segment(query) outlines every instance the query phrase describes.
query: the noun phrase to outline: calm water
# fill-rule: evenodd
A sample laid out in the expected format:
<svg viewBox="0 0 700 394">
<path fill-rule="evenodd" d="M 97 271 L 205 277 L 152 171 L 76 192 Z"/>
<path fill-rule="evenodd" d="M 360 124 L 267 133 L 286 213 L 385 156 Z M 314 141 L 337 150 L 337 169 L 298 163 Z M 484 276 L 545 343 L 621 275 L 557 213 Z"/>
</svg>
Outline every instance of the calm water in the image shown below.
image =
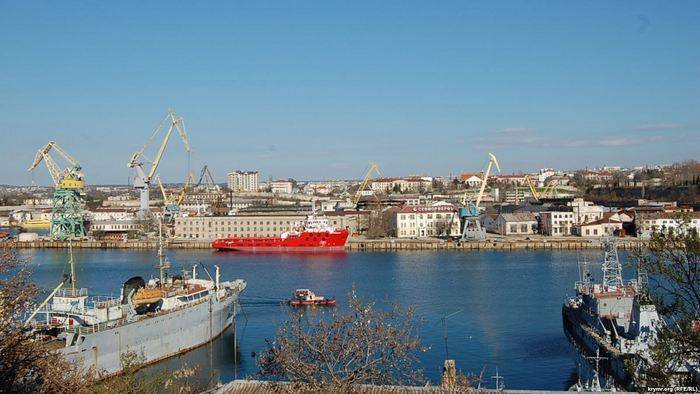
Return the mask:
<svg viewBox="0 0 700 394">
<path fill-rule="evenodd" d="M 460 311 L 447 320 L 449 353 L 461 371 L 478 373 L 485 367 L 485 376 L 490 378 L 496 370 L 505 377 L 506 387 L 517 389 L 567 389 L 575 377 L 577 369 L 573 353 L 562 331 L 560 307 L 578 277 L 577 262 L 585 257 L 593 261 L 601 259 L 597 251 L 437 252 L 405 252 L 351 253 L 333 256 L 259 255 L 171 250 L 168 254 L 173 264 L 172 273 L 197 262 L 221 267 L 223 278 L 244 278 L 249 284 L 242 298 L 243 313 L 238 317 L 238 377 L 250 376 L 257 371 L 254 354 L 265 348 L 265 339 L 274 337 L 275 326 L 286 318 L 285 307 L 260 301 L 266 298 L 287 298 L 294 288 L 308 287 L 320 294 L 337 296 L 341 308 L 354 285 L 360 297 L 380 303 L 394 302 L 404 306 L 416 306 L 418 314 L 427 320 L 421 331 L 421 340 L 430 350 L 422 356 L 422 366 L 431 382 L 438 382 L 445 354 L 441 316 Z M 131 276 L 157 274 L 154 268 L 155 252 L 120 250 L 76 250 L 74 254 L 80 286 L 89 287 L 92 294 L 118 295 L 120 284 Z M 160 364 L 155 368 L 174 368 L 183 362 L 199 366 L 203 376 L 229 381 L 234 378 L 233 331 L 229 331 L 213 344 Z M 68 273 L 67 252 L 55 250 L 22 251 L 31 259 L 35 281 L 46 288 L 53 287 L 64 272 Z"/>
</svg>

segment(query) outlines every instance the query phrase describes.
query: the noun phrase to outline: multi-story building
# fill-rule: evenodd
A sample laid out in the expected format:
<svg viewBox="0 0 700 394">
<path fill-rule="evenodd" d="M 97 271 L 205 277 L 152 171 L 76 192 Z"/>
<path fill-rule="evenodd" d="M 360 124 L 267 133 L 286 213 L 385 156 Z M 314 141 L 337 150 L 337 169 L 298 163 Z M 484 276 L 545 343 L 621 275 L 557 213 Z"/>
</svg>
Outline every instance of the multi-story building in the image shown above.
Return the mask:
<svg viewBox="0 0 700 394">
<path fill-rule="evenodd" d="M 299 212 L 272 212 L 266 213 L 259 212 L 255 213 L 244 213 L 231 216 L 203 216 L 179 217 L 175 219 L 174 236 L 181 239 L 212 240 L 227 237 L 279 237 L 282 233 L 291 231 L 305 222 L 307 214 Z M 370 211 L 348 211 L 346 212 L 329 212 L 324 215 L 332 226 L 339 229 L 347 229 L 354 233 L 360 232 L 366 229 L 369 218 Z"/>
<path fill-rule="evenodd" d="M 572 211 L 546 211 L 540 213 L 540 224 L 539 226 L 541 234 L 552 236 L 564 236 L 572 234 L 572 228 L 574 225 L 574 215 Z"/>
<path fill-rule="evenodd" d="M 267 214 L 224 216 L 203 216 L 181 217 L 175 219 L 174 233 L 176 238 L 188 239 L 211 240 L 226 237 L 278 237 L 284 232 L 291 231 L 305 220 L 305 215 L 297 213 L 287 213 L 285 214 Z"/>
<path fill-rule="evenodd" d="M 407 177 L 405 178 L 381 178 L 373 180 L 370 185 L 371 190 L 377 192 L 388 193 L 395 190 L 402 192 L 411 192 L 428 191 L 432 189 L 432 177 Z"/>
<path fill-rule="evenodd" d="M 596 205 L 592 202 L 586 201 L 582 198 L 576 198 L 566 204 L 571 207 L 574 218 L 574 224 L 579 225 L 586 223 L 597 221 L 603 218 L 605 211 L 605 207 L 598 205 Z"/>
<path fill-rule="evenodd" d="M 292 194 L 293 188 L 293 183 L 288 180 L 276 180 L 271 182 L 270 183 L 270 188 L 272 193 L 279 194 Z"/>
<path fill-rule="evenodd" d="M 455 206 L 445 203 L 434 204 L 436 205 L 422 206 L 406 206 L 397 208 L 393 217 L 396 230 L 396 234 L 398 238 L 419 238 L 441 236 L 454 236 L 459 234 L 460 230 L 460 223 Z"/>
<path fill-rule="evenodd" d="M 665 233 L 671 231 L 677 232 L 682 229 L 685 231 L 693 231 L 700 232 L 700 212 L 660 212 L 651 214 L 639 215 L 637 221 L 637 231 L 639 236 L 643 238 L 648 238 L 654 233 Z"/>
<path fill-rule="evenodd" d="M 258 171 L 244 171 L 237 170 L 230 172 L 227 176 L 229 190 L 230 189 L 237 192 L 240 191 L 253 192 L 258 191 L 259 185 L 259 175 Z"/>
<path fill-rule="evenodd" d="M 102 207 L 98 207 L 88 213 L 93 221 L 106 221 L 125 220 L 134 219 L 136 210 L 132 208 Z"/>
</svg>

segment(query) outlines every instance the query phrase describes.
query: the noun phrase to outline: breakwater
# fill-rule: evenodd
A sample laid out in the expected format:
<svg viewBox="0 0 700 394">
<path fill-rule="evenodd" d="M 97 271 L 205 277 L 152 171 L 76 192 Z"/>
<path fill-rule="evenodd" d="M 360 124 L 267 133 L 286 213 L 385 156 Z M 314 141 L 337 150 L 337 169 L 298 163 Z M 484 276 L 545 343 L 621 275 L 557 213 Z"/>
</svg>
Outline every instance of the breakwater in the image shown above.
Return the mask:
<svg viewBox="0 0 700 394">
<path fill-rule="evenodd" d="M 602 248 L 600 240 L 577 239 L 573 239 L 508 241 L 463 242 L 439 240 L 410 240 L 388 239 L 365 240 L 359 239 L 349 240 L 346 246 L 346 251 L 387 251 L 410 250 L 510 250 L 546 249 L 561 250 L 594 249 Z M 154 249 L 158 247 L 158 241 L 73 241 L 72 248 L 101 249 Z M 68 248 L 70 244 L 66 241 L 31 241 L 25 242 L 11 241 L 0 244 L 22 248 L 41 249 Z M 211 249 L 210 242 L 200 241 L 168 241 L 168 249 Z M 633 249 L 646 244 L 643 240 L 630 238 L 617 240 L 618 249 Z"/>
</svg>

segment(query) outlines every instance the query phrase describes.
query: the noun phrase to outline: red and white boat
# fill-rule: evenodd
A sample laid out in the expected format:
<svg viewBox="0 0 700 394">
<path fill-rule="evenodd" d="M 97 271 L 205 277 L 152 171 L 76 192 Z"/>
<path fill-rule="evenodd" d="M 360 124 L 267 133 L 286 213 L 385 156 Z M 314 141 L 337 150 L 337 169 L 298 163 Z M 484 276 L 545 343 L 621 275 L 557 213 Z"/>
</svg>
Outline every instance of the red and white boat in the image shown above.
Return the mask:
<svg viewBox="0 0 700 394">
<path fill-rule="evenodd" d="M 289 304 L 292 306 L 336 306 L 336 298 L 324 298 L 324 297 L 315 295 L 311 290 L 307 289 L 298 289 L 294 291 L 292 299 L 289 300 Z"/>
<path fill-rule="evenodd" d="M 298 225 L 294 231 L 282 233 L 279 237 L 234 237 L 218 239 L 212 242 L 212 248 L 222 251 L 267 252 L 334 252 L 343 251 L 349 234 L 348 229 L 338 230 L 331 226 L 326 218 L 309 215 L 304 225 Z"/>
</svg>

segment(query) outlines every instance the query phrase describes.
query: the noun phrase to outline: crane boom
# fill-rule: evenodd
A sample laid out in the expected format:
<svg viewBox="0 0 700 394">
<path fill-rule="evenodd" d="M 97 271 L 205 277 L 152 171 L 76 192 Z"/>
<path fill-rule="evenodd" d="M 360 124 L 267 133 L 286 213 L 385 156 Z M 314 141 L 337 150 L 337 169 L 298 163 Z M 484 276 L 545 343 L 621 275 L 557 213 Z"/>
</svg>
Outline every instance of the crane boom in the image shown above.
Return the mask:
<svg viewBox="0 0 700 394">
<path fill-rule="evenodd" d="M 81 168 L 77 160 L 71 155 L 66 152 L 59 144 L 54 141 L 50 141 L 37 151 L 33 162 L 28 169 L 28 171 L 33 171 L 43 160 L 55 185 L 57 187 L 70 175 L 74 178 L 80 178 L 83 176 L 79 172 Z M 59 166 L 51 156 L 50 152 L 53 148 L 70 165 L 65 169 L 61 170 Z"/>
<path fill-rule="evenodd" d="M 535 187 L 533 183 L 531 178 L 527 175 L 526 174 L 525 178 L 531 192 L 536 201 L 540 201 L 540 196 Z"/>
<path fill-rule="evenodd" d="M 495 164 L 497 170 L 500 172 L 500 167 L 498 162 L 495 156 L 491 153 L 489 153 L 490 158 L 482 181 L 479 193 L 476 200 L 475 206 L 478 208 L 482 199 L 485 189 L 489 175 L 493 165 Z"/>
<path fill-rule="evenodd" d="M 378 167 L 376 163 L 370 161 L 369 167 L 364 177 L 363 181 L 357 191 L 353 203 L 356 208 L 358 204 L 361 197 L 361 193 L 367 185 L 374 171 L 378 176 L 382 176 L 381 172 Z"/>
<path fill-rule="evenodd" d="M 188 137 L 185 131 L 183 119 L 175 114 L 171 109 L 158 126 L 149 136 L 143 146 L 132 155 L 130 160 L 127 165 L 130 168 L 134 168 L 136 172 L 136 176 L 134 179 L 134 188 L 140 191 L 139 218 L 143 219 L 147 216 L 149 208 L 149 189 L 152 179 L 155 175 L 168 143 L 174 129 L 176 130 L 183 142 L 186 152 L 189 155 L 191 151 Z M 150 142 L 153 141 L 158 134 L 164 127 L 166 123 L 169 123 L 167 131 L 162 141 L 154 159 L 150 163 L 150 167 L 147 172 L 144 167 L 143 155 Z M 188 157 L 188 171 L 189 169 L 189 156 Z"/>
</svg>

